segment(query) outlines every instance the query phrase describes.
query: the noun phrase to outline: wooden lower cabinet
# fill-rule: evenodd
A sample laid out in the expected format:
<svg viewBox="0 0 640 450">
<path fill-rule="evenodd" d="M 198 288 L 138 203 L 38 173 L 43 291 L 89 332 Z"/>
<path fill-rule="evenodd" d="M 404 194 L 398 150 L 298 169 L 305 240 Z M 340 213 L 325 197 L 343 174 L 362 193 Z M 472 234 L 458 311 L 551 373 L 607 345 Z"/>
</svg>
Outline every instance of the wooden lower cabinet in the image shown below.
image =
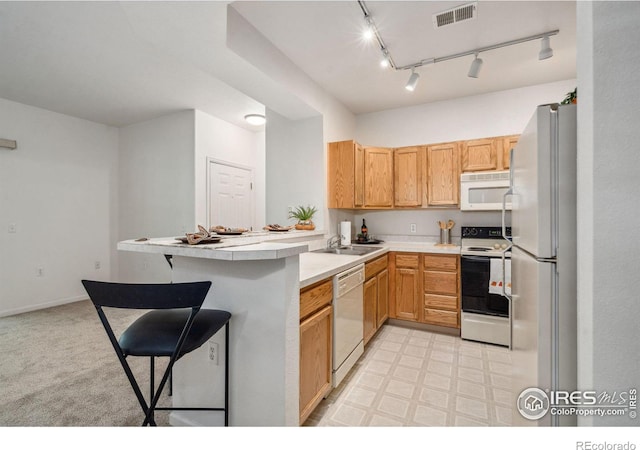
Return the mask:
<svg viewBox="0 0 640 450">
<path fill-rule="evenodd" d="M 390 303 L 390 317 L 406 320 L 415 321 L 419 321 L 420 317 L 420 281 L 419 258 L 418 254 L 408 253 L 392 252 L 390 255 L 390 268 L 391 278 L 390 282 L 391 286 L 390 290 L 391 294 Z"/>
<path fill-rule="evenodd" d="M 435 254 L 425 254 L 422 261 L 423 265 L 423 323 L 455 328 L 459 328 L 460 324 L 459 300 L 460 284 L 459 255 Z"/>
<path fill-rule="evenodd" d="M 459 282 L 459 255 L 439 254 L 409 253 L 392 252 L 389 257 L 390 289 L 389 314 L 392 318 L 448 327 L 459 328 L 460 315 L 459 310 Z"/>
<path fill-rule="evenodd" d="M 332 329 L 333 325 L 332 288 L 332 281 L 328 279 L 301 290 L 300 296 L 300 309 L 301 313 L 300 332 L 300 383 L 299 404 L 300 424 L 303 424 L 322 399 L 331 391 L 332 371 Z"/>
<path fill-rule="evenodd" d="M 364 345 L 366 345 L 382 325 L 388 319 L 388 301 L 389 279 L 387 266 L 388 257 L 385 255 L 370 262 L 365 265 L 365 279 L 363 296 L 364 318 L 364 329 L 363 333 Z"/>
</svg>

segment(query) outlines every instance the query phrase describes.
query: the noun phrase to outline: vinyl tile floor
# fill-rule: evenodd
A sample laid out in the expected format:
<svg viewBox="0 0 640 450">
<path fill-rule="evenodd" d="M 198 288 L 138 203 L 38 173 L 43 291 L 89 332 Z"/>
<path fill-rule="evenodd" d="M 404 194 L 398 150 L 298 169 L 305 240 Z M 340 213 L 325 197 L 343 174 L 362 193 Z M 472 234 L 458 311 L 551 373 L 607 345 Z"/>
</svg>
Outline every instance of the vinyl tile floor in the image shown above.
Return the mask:
<svg viewBox="0 0 640 450">
<path fill-rule="evenodd" d="M 462 340 L 461 338 L 432 332 L 401 327 L 394 325 L 384 325 L 368 344 L 363 355 L 338 388 L 334 389 L 318 406 L 303 426 L 414 426 L 511 426 L 513 395 L 510 390 L 511 360 L 510 350 L 504 347 Z"/>
</svg>

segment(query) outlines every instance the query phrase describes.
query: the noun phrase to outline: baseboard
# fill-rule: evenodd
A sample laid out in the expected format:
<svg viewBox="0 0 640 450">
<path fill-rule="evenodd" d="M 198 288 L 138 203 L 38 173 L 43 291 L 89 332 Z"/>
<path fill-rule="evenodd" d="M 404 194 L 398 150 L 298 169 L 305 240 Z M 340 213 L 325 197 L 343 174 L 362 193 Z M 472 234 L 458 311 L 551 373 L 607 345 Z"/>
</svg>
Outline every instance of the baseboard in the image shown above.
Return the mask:
<svg viewBox="0 0 640 450">
<path fill-rule="evenodd" d="M 174 411 L 169 414 L 169 425 L 176 427 L 192 427 L 215 426 L 224 426 L 224 417 L 223 412 L 211 411 Z"/>
<path fill-rule="evenodd" d="M 85 300 L 89 298 L 85 295 L 79 295 L 81 296 L 70 297 L 61 299 L 57 299 L 49 302 L 17 308 L 9 310 L 0 311 L 0 317 L 12 316 L 15 315 L 53 307 Z"/>
<path fill-rule="evenodd" d="M 460 329 L 441 326 L 421 323 L 398 319 L 393 319 L 389 318 L 386 322 L 388 324 L 402 327 L 434 332 L 445 334 L 453 336 L 460 336 Z"/>
</svg>

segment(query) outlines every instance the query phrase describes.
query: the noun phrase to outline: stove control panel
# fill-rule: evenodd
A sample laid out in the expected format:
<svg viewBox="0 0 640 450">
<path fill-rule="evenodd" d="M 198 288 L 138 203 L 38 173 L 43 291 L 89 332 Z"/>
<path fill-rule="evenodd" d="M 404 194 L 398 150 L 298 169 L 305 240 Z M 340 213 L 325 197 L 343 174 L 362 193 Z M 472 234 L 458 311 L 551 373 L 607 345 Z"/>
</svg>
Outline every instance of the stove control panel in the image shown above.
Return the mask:
<svg viewBox="0 0 640 450">
<path fill-rule="evenodd" d="M 485 239 L 502 239 L 502 227 L 469 227 L 463 226 L 461 228 L 462 238 Z M 511 227 L 506 227 L 507 237 L 510 238 L 511 236 Z"/>
</svg>

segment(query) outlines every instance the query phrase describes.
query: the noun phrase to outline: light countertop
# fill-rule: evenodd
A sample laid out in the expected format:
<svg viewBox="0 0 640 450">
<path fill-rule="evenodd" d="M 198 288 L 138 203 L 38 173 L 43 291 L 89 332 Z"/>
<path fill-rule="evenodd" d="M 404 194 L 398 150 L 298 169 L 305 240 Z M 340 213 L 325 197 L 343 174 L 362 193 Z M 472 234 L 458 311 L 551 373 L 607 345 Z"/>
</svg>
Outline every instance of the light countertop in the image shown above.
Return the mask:
<svg viewBox="0 0 640 450">
<path fill-rule="evenodd" d="M 278 259 L 306 252 L 309 248 L 303 241 L 321 238 L 325 233 L 322 231 L 305 231 L 291 230 L 287 232 L 253 232 L 238 236 L 222 236 L 221 242 L 214 244 L 205 244 L 191 245 L 182 243 L 171 237 L 163 238 L 153 238 L 142 241 L 134 240 L 128 240 L 117 243 L 117 250 L 150 253 L 169 254 L 178 256 L 235 261 L 244 260 L 257 260 Z"/>
<path fill-rule="evenodd" d="M 365 245 L 368 247 L 378 247 L 381 249 L 362 256 L 342 255 L 330 254 L 324 253 L 308 252 L 300 254 L 300 287 L 303 288 L 317 282 L 330 277 L 361 263 L 367 262 L 385 254 L 391 251 L 402 252 L 429 253 L 452 254 L 460 254 L 461 247 L 459 245 L 445 246 L 440 246 L 433 242 L 384 242 L 386 243 L 375 245 Z"/>
</svg>

